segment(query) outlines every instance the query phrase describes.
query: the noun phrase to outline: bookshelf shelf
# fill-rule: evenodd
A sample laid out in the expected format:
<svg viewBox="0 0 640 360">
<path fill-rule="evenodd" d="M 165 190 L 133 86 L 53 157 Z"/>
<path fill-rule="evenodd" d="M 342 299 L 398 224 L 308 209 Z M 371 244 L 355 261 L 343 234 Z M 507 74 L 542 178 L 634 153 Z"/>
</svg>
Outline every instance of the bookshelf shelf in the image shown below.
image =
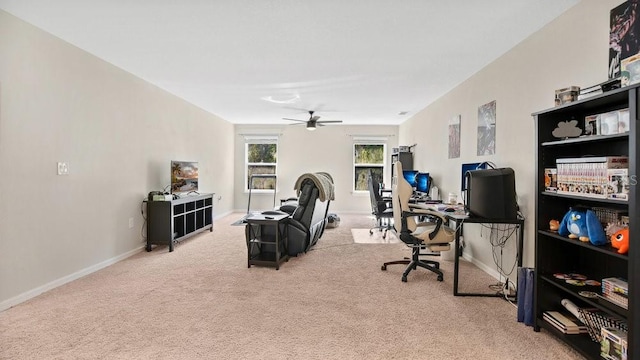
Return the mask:
<svg viewBox="0 0 640 360">
<path fill-rule="evenodd" d="M 542 230 L 537 231 L 542 235 L 554 238 L 560 241 L 566 242 L 571 244 L 574 246 L 580 246 L 589 249 L 593 251 L 600 252 L 604 253 L 610 256 L 618 257 L 626 261 L 628 258 L 628 254 L 619 254 L 616 249 L 609 245 L 597 246 L 593 245 L 588 242 L 582 242 L 577 239 L 573 239 L 566 237 L 561 236 L 556 233 L 551 232 Z"/>
<path fill-rule="evenodd" d="M 628 205 L 628 200 L 611 199 L 607 199 L 583 196 L 566 194 L 559 193 L 547 191 L 543 191 L 540 195 L 546 196 L 559 197 L 576 200 L 590 202 L 597 202 L 611 204 L 618 204 L 626 206 Z"/>
<path fill-rule="evenodd" d="M 607 141 L 613 139 L 623 138 L 628 138 L 629 134 L 627 132 L 622 134 L 604 135 L 586 136 L 575 138 L 566 139 L 562 140 L 550 141 L 542 143 L 541 146 L 545 147 L 548 146 L 558 146 L 569 145 L 579 143 L 587 143 L 592 142 Z"/>
</svg>

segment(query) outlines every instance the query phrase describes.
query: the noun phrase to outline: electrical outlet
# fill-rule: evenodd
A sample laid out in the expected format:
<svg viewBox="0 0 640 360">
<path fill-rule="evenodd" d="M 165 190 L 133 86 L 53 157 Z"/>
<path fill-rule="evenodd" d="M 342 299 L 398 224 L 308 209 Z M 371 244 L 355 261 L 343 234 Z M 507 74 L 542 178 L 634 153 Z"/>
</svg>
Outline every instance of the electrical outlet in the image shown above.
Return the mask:
<svg viewBox="0 0 640 360">
<path fill-rule="evenodd" d="M 69 168 L 68 163 L 64 162 L 58 162 L 57 165 L 57 174 L 60 175 L 68 175 L 69 173 Z"/>
<path fill-rule="evenodd" d="M 134 226 L 134 220 L 133 218 L 129 218 L 129 228 L 133 228 Z"/>
</svg>

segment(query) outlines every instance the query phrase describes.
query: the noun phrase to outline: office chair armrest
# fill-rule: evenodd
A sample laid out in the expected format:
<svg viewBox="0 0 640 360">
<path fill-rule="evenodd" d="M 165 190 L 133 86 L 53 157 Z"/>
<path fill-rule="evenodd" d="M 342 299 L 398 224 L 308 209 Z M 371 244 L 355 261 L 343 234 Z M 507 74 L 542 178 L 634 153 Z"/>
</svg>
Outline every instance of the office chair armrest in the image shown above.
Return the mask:
<svg viewBox="0 0 640 360">
<path fill-rule="evenodd" d="M 438 211 L 430 210 L 422 208 L 417 208 L 413 207 L 410 211 L 403 211 L 403 215 L 404 217 L 406 212 L 407 216 L 427 216 L 439 219 L 440 220 L 444 223 L 446 220 L 444 216 L 439 212 Z"/>
<path fill-rule="evenodd" d="M 430 210 L 422 209 L 415 209 L 412 211 L 402 211 L 402 218 L 404 219 L 410 216 L 419 216 L 423 217 L 425 216 L 431 218 L 435 224 L 435 226 L 428 236 L 430 240 L 434 240 L 437 236 L 445 222 L 444 216 L 438 212 Z"/>
</svg>

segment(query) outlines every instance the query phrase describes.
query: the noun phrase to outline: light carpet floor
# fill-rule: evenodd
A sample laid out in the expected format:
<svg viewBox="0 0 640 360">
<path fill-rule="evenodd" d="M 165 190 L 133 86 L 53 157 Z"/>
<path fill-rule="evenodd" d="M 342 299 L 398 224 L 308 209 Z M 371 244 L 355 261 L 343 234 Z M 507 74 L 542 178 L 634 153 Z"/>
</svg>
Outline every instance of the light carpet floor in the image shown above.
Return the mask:
<svg viewBox="0 0 640 360">
<path fill-rule="evenodd" d="M 355 228 L 351 229 L 352 235 L 355 243 L 364 244 L 393 244 L 400 243 L 400 241 L 393 231 L 387 231 L 385 236 L 384 231 L 380 231 L 375 228 L 371 234 L 369 229 L 363 229 Z"/>
<path fill-rule="evenodd" d="M 55 289 L 0 313 L 0 359 L 489 359 L 582 359 L 574 351 L 544 331 L 537 333 L 516 320 L 516 307 L 500 298 L 453 297 L 452 292 L 452 262 L 442 261 L 446 281 L 438 282 L 432 272 L 418 270 L 411 273 L 406 284 L 400 281 L 403 265 L 390 266 L 386 272 L 379 269 L 384 261 L 399 259 L 408 254 L 405 244 L 359 244 L 354 242 L 351 229 L 368 229 L 374 222 L 369 216 L 341 215 L 341 226 L 327 230 L 313 250 L 290 260 L 277 271 L 272 268 L 247 265 L 243 226 L 229 226 L 242 215 L 232 214 L 215 222 L 214 230 L 180 243 L 171 254 L 166 247 L 157 247 L 151 252 L 143 251 L 118 263 Z M 467 262 L 462 262 L 460 284 L 463 291 L 487 290 L 496 280 Z"/>
</svg>

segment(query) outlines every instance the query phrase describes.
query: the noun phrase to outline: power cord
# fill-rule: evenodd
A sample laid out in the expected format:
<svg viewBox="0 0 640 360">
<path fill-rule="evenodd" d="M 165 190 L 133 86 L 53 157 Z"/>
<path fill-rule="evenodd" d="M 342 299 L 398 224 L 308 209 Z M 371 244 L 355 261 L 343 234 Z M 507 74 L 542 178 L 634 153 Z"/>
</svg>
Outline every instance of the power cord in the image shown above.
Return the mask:
<svg viewBox="0 0 640 360">
<path fill-rule="evenodd" d="M 492 253 L 494 262 L 501 279 L 504 277 L 505 282 L 500 281 L 496 284 L 488 286 L 497 293 L 503 295 L 505 299 L 515 306 L 509 296 L 514 297 L 510 293 L 510 289 L 515 289 L 515 284 L 510 280 L 509 276 L 512 275 L 516 267 L 520 254 L 517 253 L 512 266 L 508 271 L 505 268 L 503 262 L 503 251 L 510 238 L 519 231 L 521 231 L 517 225 L 505 224 L 494 224 L 490 225 L 481 225 L 490 230 L 490 242 L 492 246 Z M 511 282 L 511 287 L 508 286 Z"/>
<path fill-rule="evenodd" d="M 492 169 L 496 169 L 497 167 L 495 163 L 488 161 L 490 162 L 484 162 L 477 168 L 479 168 L 483 165 L 490 167 Z"/>
</svg>

